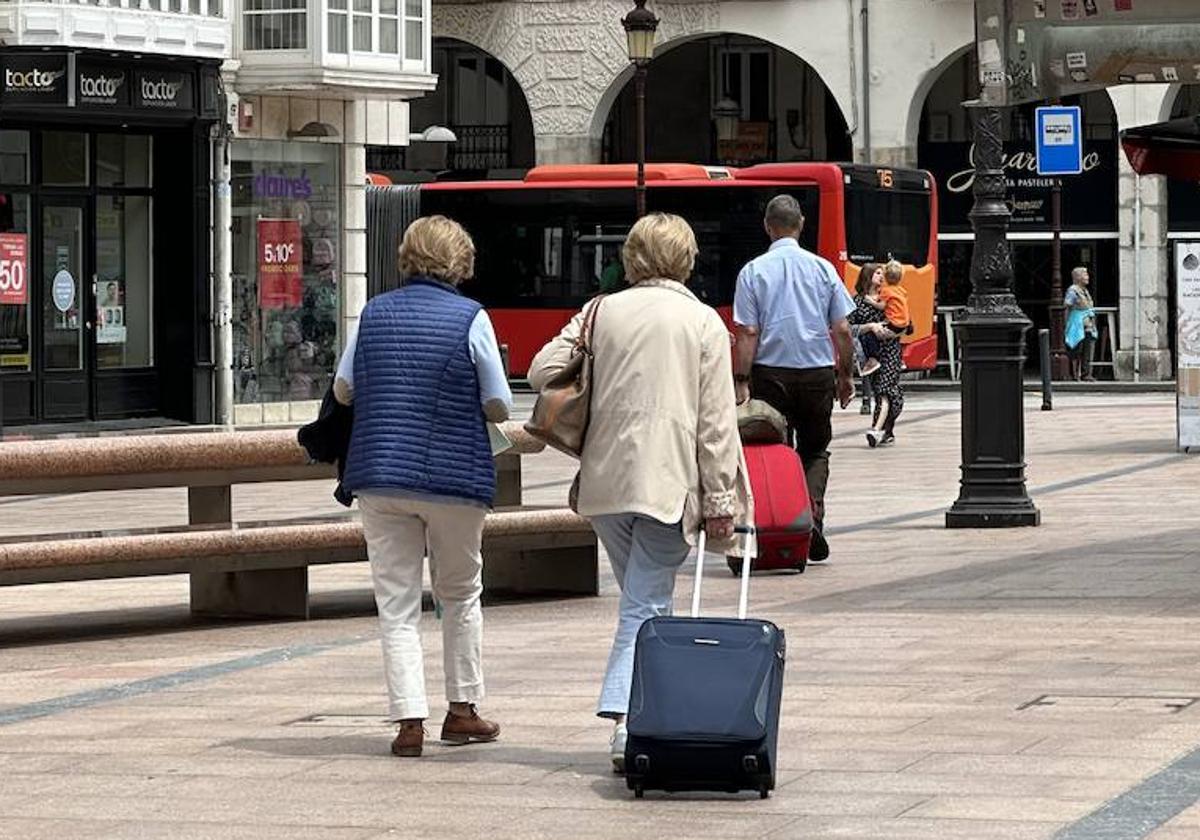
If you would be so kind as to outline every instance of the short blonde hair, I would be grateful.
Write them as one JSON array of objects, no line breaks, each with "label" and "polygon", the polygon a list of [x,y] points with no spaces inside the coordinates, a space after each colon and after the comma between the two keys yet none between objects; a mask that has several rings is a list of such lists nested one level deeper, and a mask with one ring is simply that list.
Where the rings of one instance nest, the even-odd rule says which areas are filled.
[{"label": "short blonde hair", "polygon": [[693,230],[683,218],[671,214],[653,213],[638,220],[631,229],[622,250],[622,258],[627,278],[632,283],[661,278],[685,282],[691,274],[699,248]]},{"label": "short blonde hair", "polygon": [[892,283],[897,283],[903,278],[904,270],[902,263],[894,259],[890,259],[884,267],[885,279]]},{"label": "short blonde hair", "polygon": [[430,276],[455,285],[473,276],[474,270],[475,246],[469,234],[460,224],[440,214],[415,219],[406,230],[399,248],[399,268],[401,277]]}]

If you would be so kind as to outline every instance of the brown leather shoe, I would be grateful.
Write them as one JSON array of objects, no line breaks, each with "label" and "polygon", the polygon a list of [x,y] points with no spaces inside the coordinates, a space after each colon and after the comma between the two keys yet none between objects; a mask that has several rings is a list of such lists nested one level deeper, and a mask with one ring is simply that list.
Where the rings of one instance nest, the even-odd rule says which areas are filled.
[{"label": "brown leather shoe", "polygon": [[423,719],[401,721],[398,733],[391,745],[391,752],[398,757],[418,757],[422,755],[423,748],[424,732]]},{"label": "brown leather shoe", "polygon": [[488,742],[496,740],[501,732],[498,724],[484,719],[479,716],[475,707],[471,706],[470,716],[466,716],[448,712],[442,727],[441,736],[441,741],[454,745],[461,745],[473,742]]}]

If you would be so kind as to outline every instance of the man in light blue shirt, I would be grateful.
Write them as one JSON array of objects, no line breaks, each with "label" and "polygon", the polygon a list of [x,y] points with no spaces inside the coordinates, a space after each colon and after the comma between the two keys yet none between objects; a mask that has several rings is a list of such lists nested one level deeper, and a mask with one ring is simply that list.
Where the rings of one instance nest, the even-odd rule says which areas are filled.
[{"label": "man in light blue shirt", "polygon": [[831,417],[835,395],[844,409],[854,394],[852,375],[853,351],[851,333],[847,317],[856,307],[832,264],[798,245],[804,219],[799,203],[790,195],[778,195],[767,204],[764,223],[771,244],[767,252],[748,263],[738,276],[733,311],[736,333],[734,370],[739,405],[751,396],[766,401],[783,414],[795,432],[797,450],[804,464],[815,524],[809,559],[818,563],[828,558],[829,548],[823,535],[825,491],[829,472],[829,447],[832,437]]}]

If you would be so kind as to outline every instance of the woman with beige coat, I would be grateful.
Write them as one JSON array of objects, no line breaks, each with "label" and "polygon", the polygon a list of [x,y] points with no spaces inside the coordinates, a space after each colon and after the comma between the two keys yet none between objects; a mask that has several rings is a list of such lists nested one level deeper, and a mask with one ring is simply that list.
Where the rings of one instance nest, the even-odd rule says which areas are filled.
[{"label": "woman with beige coat", "polygon": [[[686,289],[698,249],[693,231],[682,218],[655,213],[635,223],[621,254],[630,288],[591,302],[597,309],[592,336],[594,359],[589,426],[580,466],[577,511],[589,518],[609,557],[621,594],[618,622],[597,713],[614,721],[611,752],[615,770],[622,772],[635,639],[642,622],[652,617],[671,614],[675,578],[703,521],[714,550],[731,549],[735,522],[752,521],[751,502],[737,426],[729,335],[718,314]],[[585,315],[581,312],[535,357],[528,375],[531,385],[538,390],[569,361]]]}]

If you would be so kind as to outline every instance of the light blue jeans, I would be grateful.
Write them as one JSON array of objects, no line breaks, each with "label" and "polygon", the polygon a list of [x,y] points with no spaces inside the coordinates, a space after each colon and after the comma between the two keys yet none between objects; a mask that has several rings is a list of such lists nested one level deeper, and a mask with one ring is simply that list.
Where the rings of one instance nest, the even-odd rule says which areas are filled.
[{"label": "light blue jeans", "polygon": [[681,524],[667,525],[649,517],[636,514],[617,514],[593,517],[591,522],[596,533],[605,548],[621,592],[618,623],[605,675],[597,712],[600,717],[611,718],[628,713],[636,637],[643,622],[652,617],[671,614],[676,575],[690,551],[682,533]]}]

